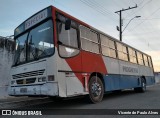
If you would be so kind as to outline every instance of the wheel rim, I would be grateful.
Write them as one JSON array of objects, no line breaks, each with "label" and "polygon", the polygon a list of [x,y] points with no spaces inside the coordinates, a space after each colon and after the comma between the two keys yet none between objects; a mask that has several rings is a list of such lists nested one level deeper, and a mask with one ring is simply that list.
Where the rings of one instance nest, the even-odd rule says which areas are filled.
[{"label": "wheel rim", "polygon": [[97,97],[101,95],[102,91],[102,87],[99,83],[94,81],[91,86],[91,92],[93,97]]},{"label": "wheel rim", "polygon": [[146,84],[143,80],[142,84],[142,88],[145,92],[146,88]]}]

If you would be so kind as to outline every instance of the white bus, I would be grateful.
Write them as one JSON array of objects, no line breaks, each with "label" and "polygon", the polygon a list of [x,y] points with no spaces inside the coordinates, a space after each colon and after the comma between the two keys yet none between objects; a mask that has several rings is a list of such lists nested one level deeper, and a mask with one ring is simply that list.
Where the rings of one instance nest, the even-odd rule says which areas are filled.
[{"label": "white bus", "polygon": [[121,42],[114,38],[100,31],[77,19],[58,9],[53,6],[50,6],[37,13],[32,16],[25,21],[15,29],[14,36],[16,44],[15,51],[14,63],[11,69],[11,78],[9,90],[9,95],[14,96],[38,96],[42,95],[45,96],[54,97],[52,96],[63,98],[82,95],[87,95],[91,102],[96,103],[101,101],[105,92],[126,89],[130,89],[134,88],[135,91],[140,92],[144,92],[147,85],[151,85],[155,83],[152,60],[150,56],[126,44]]}]

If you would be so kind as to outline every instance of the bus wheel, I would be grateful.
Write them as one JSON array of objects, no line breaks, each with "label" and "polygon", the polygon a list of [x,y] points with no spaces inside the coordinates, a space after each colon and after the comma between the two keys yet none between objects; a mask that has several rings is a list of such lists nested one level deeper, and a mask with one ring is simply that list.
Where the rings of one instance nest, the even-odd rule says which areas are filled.
[{"label": "bus wheel", "polygon": [[137,92],[141,92],[142,93],[146,91],[146,82],[144,78],[142,76],[141,81],[141,87],[135,88],[133,89]]},{"label": "bus wheel", "polygon": [[146,82],[144,78],[142,78],[141,81],[141,89],[140,87],[141,92],[145,92],[146,90]]},{"label": "bus wheel", "polygon": [[102,82],[100,78],[95,76],[92,76],[89,82],[89,94],[88,99],[89,97],[89,102],[93,103],[97,103],[101,101],[102,101],[104,93],[104,87]]}]

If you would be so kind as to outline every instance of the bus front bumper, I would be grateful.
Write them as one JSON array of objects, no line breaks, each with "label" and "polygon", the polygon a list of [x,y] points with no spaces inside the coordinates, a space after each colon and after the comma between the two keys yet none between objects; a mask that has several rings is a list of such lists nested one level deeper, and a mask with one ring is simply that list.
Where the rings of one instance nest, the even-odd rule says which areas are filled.
[{"label": "bus front bumper", "polygon": [[44,83],[46,84],[38,85],[30,85],[24,86],[26,85],[22,86],[13,86],[9,87],[8,92],[9,95],[12,96],[29,96],[27,95],[31,96],[34,95],[34,96],[38,95],[37,96],[41,95],[52,96],[57,96],[58,94],[58,87],[57,83]]}]

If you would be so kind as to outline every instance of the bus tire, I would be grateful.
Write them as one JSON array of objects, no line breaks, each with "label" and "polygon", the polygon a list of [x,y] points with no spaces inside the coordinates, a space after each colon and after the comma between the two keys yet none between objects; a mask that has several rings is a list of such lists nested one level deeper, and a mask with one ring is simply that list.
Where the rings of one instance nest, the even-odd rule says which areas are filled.
[{"label": "bus tire", "polygon": [[139,92],[144,93],[146,90],[146,81],[144,77],[142,77],[141,80],[141,87],[135,88],[134,87],[135,92]]},{"label": "bus tire", "polygon": [[104,86],[101,80],[98,76],[96,77],[97,76],[92,76],[89,82],[89,94],[88,99],[90,103],[94,103],[95,104],[102,101],[104,93]]},{"label": "bus tire", "polygon": [[146,90],[146,81],[144,77],[141,79],[141,83],[140,92],[145,92]]}]

